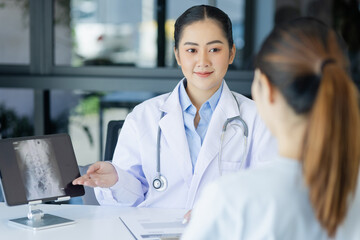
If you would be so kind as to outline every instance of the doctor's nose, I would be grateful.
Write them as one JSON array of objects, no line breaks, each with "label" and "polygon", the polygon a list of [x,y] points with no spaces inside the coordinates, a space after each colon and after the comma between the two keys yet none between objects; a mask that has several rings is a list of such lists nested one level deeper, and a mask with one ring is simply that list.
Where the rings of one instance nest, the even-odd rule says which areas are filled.
[{"label": "doctor's nose", "polygon": [[208,56],[207,52],[203,51],[205,52],[200,52],[199,54],[197,63],[197,67],[208,67],[212,64],[210,64],[210,60]]}]

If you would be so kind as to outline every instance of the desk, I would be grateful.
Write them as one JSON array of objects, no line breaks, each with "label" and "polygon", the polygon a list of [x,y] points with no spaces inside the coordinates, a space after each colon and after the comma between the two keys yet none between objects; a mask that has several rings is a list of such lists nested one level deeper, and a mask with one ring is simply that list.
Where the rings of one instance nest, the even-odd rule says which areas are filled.
[{"label": "desk", "polygon": [[64,240],[70,240],[74,239],[78,240],[82,239],[91,240],[117,239],[126,240],[134,240],[134,238],[124,225],[119,218],[120,214],[127,213],[132,210],[135,213],[139,211],[158,211],[155,209],[148,209],[128,208],[82,205],[53,205],[43,204],[38,206],[46,213],[47,213],[75,220],[75,223],[70,225],[36,231],[30,230],[13,225],[8,222],[9,219],[17,218],[26,216],[28,211],[28,206],[25,205],[10,207],[3,203],[0,203],[0,240],[15,240],[19,239],[24,240],[30,239],[43,240],[55,240],[59,239]]}]

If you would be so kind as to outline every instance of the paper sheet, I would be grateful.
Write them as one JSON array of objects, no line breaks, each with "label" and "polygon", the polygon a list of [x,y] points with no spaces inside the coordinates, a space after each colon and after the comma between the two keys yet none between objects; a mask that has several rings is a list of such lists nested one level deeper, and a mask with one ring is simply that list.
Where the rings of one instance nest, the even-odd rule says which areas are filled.
[{"label": "paper sheet", "polygon": [[183,217],[187,211],[183,209],[163,209],[143,208],[139,208],[135,213],[123,214],[120,217],[120,219],[136,239],[140,240],[144,239],[147,240],[170,239],[179,239],[186,225],[182,224]]}]

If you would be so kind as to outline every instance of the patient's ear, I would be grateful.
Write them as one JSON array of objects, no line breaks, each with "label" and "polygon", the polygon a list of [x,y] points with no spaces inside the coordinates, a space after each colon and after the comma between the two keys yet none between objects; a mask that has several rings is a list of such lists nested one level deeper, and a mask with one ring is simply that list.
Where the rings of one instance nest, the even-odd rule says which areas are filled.
[{"label": "patient's ear", "polygon": [[265,98],[267,99],[270,104],[274,103],[276,97],[277,91],[273,84],[271,84],[268,78],[265,74],[261,73],[260,79],[261,85],[263,88]]}]

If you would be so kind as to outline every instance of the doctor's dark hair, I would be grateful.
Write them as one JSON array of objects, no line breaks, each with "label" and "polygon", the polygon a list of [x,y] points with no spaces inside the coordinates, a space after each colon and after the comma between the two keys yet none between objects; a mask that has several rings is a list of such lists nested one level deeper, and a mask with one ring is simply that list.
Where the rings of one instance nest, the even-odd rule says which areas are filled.
[{"label": "doctor's dark hair", "polygon": [[175,25],[174,35],[175,45],[175,49],[178,49],[179,44],[182,34],[184,28],[189,25],[195,22],[200,21],[207,19],[211,19],[216,21],[224,32],[224,34],[227,39],[229,45],[229,49],[231,49],[233,45],[232,24],[230,19],[227,14],[218,8],[212,6],[206,5],[197,5],[199,6],[194,6],[188,9],[176,20]]},{"label": "doctor's dark hair", "polygon": [[348,204],[356,189],[360,162],[360,130],[359,93],[348,72],[349,63],[344,50],[342,42],[335,32],[320,21],[310,18],[300,18],[276,27],[267,38],[263,44],[257,56],[255,65],[268,79],[271,85],[279,90],[295,113],[306,117],[308,121],[302,147],[302,153],[300,158],[303,168],[303,177],[309,189],[309,196],[316,216],[321,225],[327,232],[330,237],[334,236],[338,227],[345,219],[348,209]]}]

